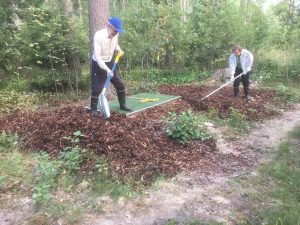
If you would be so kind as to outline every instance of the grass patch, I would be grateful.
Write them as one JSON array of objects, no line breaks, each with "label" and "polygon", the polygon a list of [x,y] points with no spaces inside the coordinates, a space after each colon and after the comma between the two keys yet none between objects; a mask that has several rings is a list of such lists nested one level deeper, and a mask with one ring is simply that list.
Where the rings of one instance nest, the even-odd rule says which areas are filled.
[{"label": "grass patch", "polygon": [[[80,222],[86,210],[95,211],[99,210],[106,205],[113,206],[114,202],[123,197],[127,198],[132,196],[135,188],[131,185],[120,181],[115,177],[110,168],[110,162],[95,155],[91,152],[79,147],[80,138],[84,136],[79,130],[72,134],[64,138],[70,141],[70,146],[63,149],[57,157],[52,157],[44,152],[37,154],[35,158],[37,162],[34,178],[34,189],[32,198],[35,202],[36,209],[40,213],[45,213],[49,216],[48,220],[55,221],[62,220],[69,224],[75,224]],[[86,163],[93,165],[88,172],[81,169]]]},{"label": "grass patch", "polygon": [[97,174],[91,181],[91,190],[90,194],[95,197],[96,196],[100,196],[107,195],[111,197],[112,199],[116,200],[120,198],[121,197],[130,197],[133,195],[133,191],[131,186],[123,183],[120,181],[113,179],[113,177],[109,174]]},{"label": "grass patch", "polygon": [[264,81],[262,82],[262,86],[265,87],[275,89],[278,93],[281,101],[286,102],[286,101],[291,102],[300,102],[300,91],[299,86],[300,82],[299,79],[293,79],[289,81],[280,81],[270,80]]},{"label": "grass patch", "polygon": [[293,131],[289,132],[289,138],[291,138],[300,139],[300,126],[296,126],[298,127],[295,127]]},{"label": "grass patch", "polygon": [[263,172],[265,173],[273,178],[274,185],[268,196],[273,199],[273,204],[268,208],[263,210],[262,216],[264,221],[267,221],[267,224],[300,224],[300,193],[299,189],[300,185],[300,154],[299,149],[294,149],[292,144],[289,142],[285,142],[280,145],[278,155],[275,162],[265,167]]},{"label": "grass patch", "polygon": [[28,110],[34,111],[42,106],[58,106],[64,104],[74,104],[74,102],[78,102],[82,99],[86,99],[90,94],[86,91],[81,91],[77,92],[73,91],[63,92],[65,93],[37,92],[26,92],[24,91],[20,92],[13,90],[0,90],[0,114],[10,114],[18,110],[23,110],[21,111]]},{"label": "grass patch", "polygon": [[254,212],[250,217],[245,216],[242,222],[241,219],[238,224],[261,224],[296,225],[300,224],[300,164],[300,153],[299,149],[300,137],[300,125],[288,134],[288,140],[280,144],[276,155],[272,162],[265,165],[260,168],[260,176],[255,178],[248,179],[244,185],[250,188],[250,201],[248,206],[247,204],[247,210]]},{"label": "grass patch", "polygon": [[13,152],[4,153],[0,153],[0,187],[6,187],[13,183],[20,181],[26,186],[29,187],[31,183],[32,179],[32,175],[31,166],[32,162],[30,158],[21,153],[16,151],[11,151]]},{"label": "grass patch", "polygon": [[167,225],[177,225],[181,224],[188,225],[223,225],[222,223],[214,222],[201,222],[200,220],[192,219],[188,219],[185,221],[184,222],[176,220],[177,219],[170,219],[164,224]]},{"label": "grass patch", "polygon": [[26,155],[22,153],[17,151],[16,147],[19,141],[18,135],[13,135],[2,133],[0,136],[0,188],[6,188],[14,183],[20,182],[27,187],[29,187],[32,181],[33,176],[32,173],[32,166],[34,163],[30,155]]}]

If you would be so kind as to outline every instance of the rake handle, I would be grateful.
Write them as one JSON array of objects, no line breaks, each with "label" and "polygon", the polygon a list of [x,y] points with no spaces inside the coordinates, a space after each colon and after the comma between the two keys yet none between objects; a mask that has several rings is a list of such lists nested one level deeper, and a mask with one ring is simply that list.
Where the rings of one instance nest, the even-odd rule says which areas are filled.
[{"label": "rake handle", "polygon": [[[120,52],[119,52],[115,59],[113,66],[111,71],[114,72],[116,68],[117,64],[119,60],[124,54],[124,52],[122,51]],[[101,94],[104,94],[106,90],[110,83],[111,77],[107,77],[106,81],[104,85],[104,87]]]},{"label": "rake handle", "polygon": [[[230,83],[232,83],[232,81],[229,81],[223,85],[206,96],[201,99],[200,101],[201,101],[207,98],[218,91],[226,86]],[[235,77],[233,81],[244,74],[244,72]]]}]

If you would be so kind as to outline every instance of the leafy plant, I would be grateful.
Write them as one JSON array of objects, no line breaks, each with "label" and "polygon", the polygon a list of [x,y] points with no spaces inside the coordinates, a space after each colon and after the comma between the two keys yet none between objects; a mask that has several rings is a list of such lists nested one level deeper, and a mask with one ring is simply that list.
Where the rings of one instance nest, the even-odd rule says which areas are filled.
[{"label": "leafy plant", "polygon": [[63,161],[63,167],[68,171],[72,173],[78,171],[83,160],[82,151],[78,146],[77,146],[73,148],[69,147],[65,148],[63,152],[60,153],[60,157]]},{"label": "leafy plant", "polygon": [[180,142],[184,144],[193,139],[195,140],[199,140],[204,141],[209,139],[212,138],[212,135],[207,133],[204,128],[199,117],[195,115],[190,111],[186,111],[178,115],[175,113],[170,113],[170,118],[167,118],[167,122],[165,127],[165,131],[166,135],[174,139],[178,139]]},{"label": "leafy plant", "polygon": [[286,100],[291,100],[293,98],[293,94],[290,89],[286,86],[282,84],[279,84],[277,87],[277,91],[278,91],[280,96]]},{"label": "leafy plant", "polygon": [[52,198],[51,189],[53,189],[56,185],[56,178],[59,173],[59,168],[60,162],[56,160],[51,160],[49,159],[49,155],[46,153],[42,153],[36,157],[39,161],[39,164],[36,169],[35,176],[35,188],[33,196],[33,198],[38,205],[42,205],[47,203]]},{"label": "leafy plant", "polygon": [[71,141],[72,146],[69,146],[65,148],[64,149],[60,154],[60,158],[64,161],[64,164],[63,165],[66,170],[72,173],[78,171],[83,160],[83,156],[82,153],[86,152],[83,150],[77,145],[80,141],[80,137],[84,137],[84,135],[80,132],[82,131],[75,131],[72,136],[63,137],[66,139]]},{"label": "leafy plant", "polygon": [[1,135],[0,133],[0,152],[3,151],[11,150],[13,146],[17,143],[19,138],[17,134],[13,135],[8,134],[3,131]]},{"label": "leafy plant", "polygon": [[249,129],[249,124],[247,120],[246,121],[246,116],[239,111],[239,110],[232,107],[230,107],[230,115],[231,115],[229,119],[229,123],[231,127],[235,129],[237,131],[245,131]]},{"label": "leafy plant", "polygon": [[212,120],[218,120],[219,118],[219,110],[216,108],[210,108],[207,113],[207,117]]},{"label": "leafy plant", "polygon": [[77,131],[73,133],[72,136],[67,136],[62,138],[72,141],[71,142],[71,143],[75,143],[75,144],[80,142],[80,137],[84,137],[84,135],[80,132],[82,131]]}]

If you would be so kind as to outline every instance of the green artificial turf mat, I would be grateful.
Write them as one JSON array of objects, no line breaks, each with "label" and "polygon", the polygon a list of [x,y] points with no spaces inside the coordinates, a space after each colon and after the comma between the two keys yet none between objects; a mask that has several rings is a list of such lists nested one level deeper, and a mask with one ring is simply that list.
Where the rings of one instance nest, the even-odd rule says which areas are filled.
[{"label": "green artificial turf mat", "polygon": [[163,104],[167,102],[175,100],[181,97],[182,96],[176,96],[166,95],[158,93],[139,93],[139,94],[128,96],[126,98],[126,104],[129,108],[133,110],[132,112],[127,112],[120,110],[118,100],[115,100],[109,101],[109,106],[110,110],[116,111],[120,113],[124,114],[127,116],[129,116],[153,107]]}]

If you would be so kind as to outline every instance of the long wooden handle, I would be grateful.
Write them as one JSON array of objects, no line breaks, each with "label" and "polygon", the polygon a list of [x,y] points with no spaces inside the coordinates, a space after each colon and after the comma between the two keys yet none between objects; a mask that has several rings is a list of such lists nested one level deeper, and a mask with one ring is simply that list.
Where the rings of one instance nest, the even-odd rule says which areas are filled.
[{"label": "long wooden handle", "polygon": [[[207,98],[221,89],[226,86],[233,81],[229,81],[223,85],[209,94],[201,99],[200,101],[201,101]],[[244,72],[240,74],[234,78],[234,80],[239,77],[243,75],[244,73]]]}]

